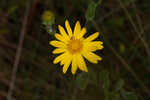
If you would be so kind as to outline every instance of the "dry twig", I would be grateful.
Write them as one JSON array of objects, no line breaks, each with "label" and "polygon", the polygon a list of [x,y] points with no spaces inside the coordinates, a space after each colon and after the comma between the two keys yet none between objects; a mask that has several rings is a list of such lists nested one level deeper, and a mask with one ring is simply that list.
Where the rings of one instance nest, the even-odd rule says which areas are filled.
[{"label": "dry twig", "polygon": [[18,66],[20,59],[22,49],[24,40],[24,36],[27,32],[27,27],[28,29],[27,25],[28,27],[29,20],[31,16],[29,16],[31,11],[33,10],[30,11],[30,7],[32,6],[30,6],[32,3],[31,4],[32,0],[30,0],[27,4],[26,12],[25,13],[24,20],[22,24],[22,27],[20,35],[18,47],[16,53],[16,55],[13,67],[12,73],[11,80],[8,92],[7,99],[8,100],[12,100],[12,95],[13,91],[16,78],[16,74],[18,67]]}]

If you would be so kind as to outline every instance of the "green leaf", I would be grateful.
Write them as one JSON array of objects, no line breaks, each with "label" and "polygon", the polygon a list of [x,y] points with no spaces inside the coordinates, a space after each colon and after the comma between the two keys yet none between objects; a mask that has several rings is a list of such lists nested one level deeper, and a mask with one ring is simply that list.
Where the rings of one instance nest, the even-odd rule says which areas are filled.
[{"label": "green leaf", "polygon": [[84,72],[83,72],[77,76],[75,80],[76,83],[79,88],[83,90],[87,87],[88,83],[89,78],[88,80],[88,74]]},{"label": "green leaf", "polygon": [[113,28],[116,27],[122,27],[124,24],[124,17],[115,17],[117,18],[113,18],[107,21],[107,24]]},{"label": "green leaf", "polygon": [[9,32],[8,29],[0,29],[0,35],[5,34],[7,34]]},{"label": "green leaf", "polygon": [[16,5],[13,6],[8,9],[8,14],[13,14],[18,8],[18,6]]},{"label": "green leaf", "polygon": [[101,4],[102,0],[99,0],[97,3],[97,5]]},{"label": "green leaf", "polygon": [[140,2],[140,5],[142,6],[139,7],[141,11],[146,13],[149,12],[150,12],[150,7],[148,5],[150,4],[150,0],[142,0],[142,2]]},{"label": "green leaf", "polygon": [[120,43],[120,51],[121,53],[125,53],[125,45],[122,43]]},{"label": "green leaf", "polygon": [[97,75],[93,69],[91,68],[89,68],[88,75],[88,77],[87,75],[89,82],[88,80],[89,84],[97,85],[98,81],[97,80]]},{"label": "green leaf", "polygon": [[109,78],[109,72],[105,70],[104,70],[102,71],[101,71],[99,76],[100,78],[100,82],[101,82],[103,86],[101,87],[104,88],[106,90],[110,89],[109,88],[109,83],[110,85]]},{"label": "green leaf", "polygon": [[123,4],[133,3],[137,1],[138,0],[121,0],[121,2],[125,3]]},{"label": "green leaf", "polygon": [[116,92],[121,90],[123,88],[124,84],[124,80],[122,79],[118,80],[118,81],[115,86],[115,90]]},{"label": "green leaf", "polygon": [[120,100],[120,94],[115,92],[110,92],[109,96],[110,96],[111,99],[109,100]]},{"label": "green leaf", "polygon": [[95,11],[96,11],[97,4],[93,2],[91,2],[90,5],[89,5],[85,15],[87,21],[94,19],[95,15]]},{"label": "green leaf", "polygon": [[138,100],[137,95],[133,92],[127,92],[123,90],[122,89],[121,93],[124,99],[125,100]]}]

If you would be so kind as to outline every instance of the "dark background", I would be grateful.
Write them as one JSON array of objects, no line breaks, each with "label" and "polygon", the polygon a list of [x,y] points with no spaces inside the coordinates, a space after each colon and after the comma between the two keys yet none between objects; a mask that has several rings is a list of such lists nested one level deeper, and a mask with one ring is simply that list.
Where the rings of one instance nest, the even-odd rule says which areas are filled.
[{"label": "dark background", "polygon": [[[0,100],[6,100],[9,91],[10,92],[9,86],[13,83],[12,76],[16,77],[13,91],[11,91],[13,100],[150,100],[150,33],[150,0],[102,0],[98,5],[98,0],[23,0],[0,0]],[[97,31],[101,33],[98,39],[104,42],[104,49],[95,53],[103,57],[102,61],[95,65],[87,62],[89,72],[85,73],[78,70],[76,75],[72,75],[69,68],[66,75],[62,73],[62,68],[59,64],[55,65],[52,62],[55,56],[51,53],[54,48],[49,45],[49,41],[54,39],[53,35],[56,30],[58,33],[57,26],[59,24],[64,26],[65,20],[68,19],[72,28],[78,19],[81,23],[82,27],[87,26],[87,36]],[[42,15],[47,10],[51,11],[55,17],[55,21],[52,25],[52,31],[50,34],[46,25],[43,25]],[[20,55],[18,62],[15,58]],[[18,49],[22,51],[19,54]],[[18,69],[15,72],[14,68]],[[92,4],[97,5],[93,7]]]}]

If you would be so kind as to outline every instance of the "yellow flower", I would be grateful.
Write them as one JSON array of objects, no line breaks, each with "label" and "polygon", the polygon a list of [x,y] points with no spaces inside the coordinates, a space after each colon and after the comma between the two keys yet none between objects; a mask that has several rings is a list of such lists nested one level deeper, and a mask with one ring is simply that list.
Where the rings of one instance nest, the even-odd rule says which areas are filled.
[{"label": "yellow flower", "polygon": [[50,44],[55,47],[58,47],[51,53],[56,54],[60,54],[59,56],[54,59],[53,63],[56,64],[60,62],[60,65],[63,65],[63,73],[67,73],[66,72],[71,63],[72,67],[71,70],[72,74],[75,74],[78,68],[83,71],[86,72],[88,72],[88,70],[85,62],[84,59],[85,58],[92,63],[99,63],[97,62],[103,59],[94,53],[94,51],[103,49],[103,42],[99,41],[92,41],[95,39],[99,36],[99,32],[97,32],[93,34],[86,38],[82,37],[84,36],[86,32],[86,28],[81,28],[80,22],[78,21],[76,22],[75,27],[73,33],[68,20],[65,21],[65,25],[67,32],[66,34],[66,32],[62,26],[58,25],[58,28],[60,32],[60,34],[56,33],[55,36],[57,40],[50,41]]},{"label": "yellow flower", "polygon": [[54,15],[53,12],[49,11],[45,11],[42,16],[42,19],[45,21],[52,21],[54,19]]}]

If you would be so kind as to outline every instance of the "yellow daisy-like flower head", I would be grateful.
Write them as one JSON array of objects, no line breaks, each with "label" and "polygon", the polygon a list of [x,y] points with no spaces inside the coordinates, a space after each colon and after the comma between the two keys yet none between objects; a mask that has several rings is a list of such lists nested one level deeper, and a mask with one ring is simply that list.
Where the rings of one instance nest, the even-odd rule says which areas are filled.
[{"label": "yellow daisy-like flower head", "polygon": [[45,21],[52,21],[54,19],[54,15],[53,12],[49,11],[45,11],[42,16],[42,19]]},{"label": "yellow daisy-like flower head", "polygon": [[88,72],[88,70],[85,62],[84,59],[85,58],[92,63],[99,63],[97,62],[103,59],[94,53],[94,51],[103,49],[103,42],[99,41],[92,41],[95,39],[99,36],[99,32],[97,32],[93,34],[86,38],[82,37],[84,36],[86,32],[86,28],[81,28],[80,22],[78,21],[76,22],[75,27],[73,33],[68,20],[66,20],[65,22],[65,26],[67,31],[67,33],[62,26],[58,25],[58,28],[60,32],[60,34],[56,33],[55,36],[57,40],[50,41],[50,44],[55,47],[58,47],[51,53],[56,54],[60,54],[59,56],[54,59],[53,63],[56,64],[60,62],[60,65],[63,65],[63,73],[67,73],[66,72],[71,63],[72,66],[71,69],[72,74],[75,74],[78,68],[83,71],[86,72]]}]

